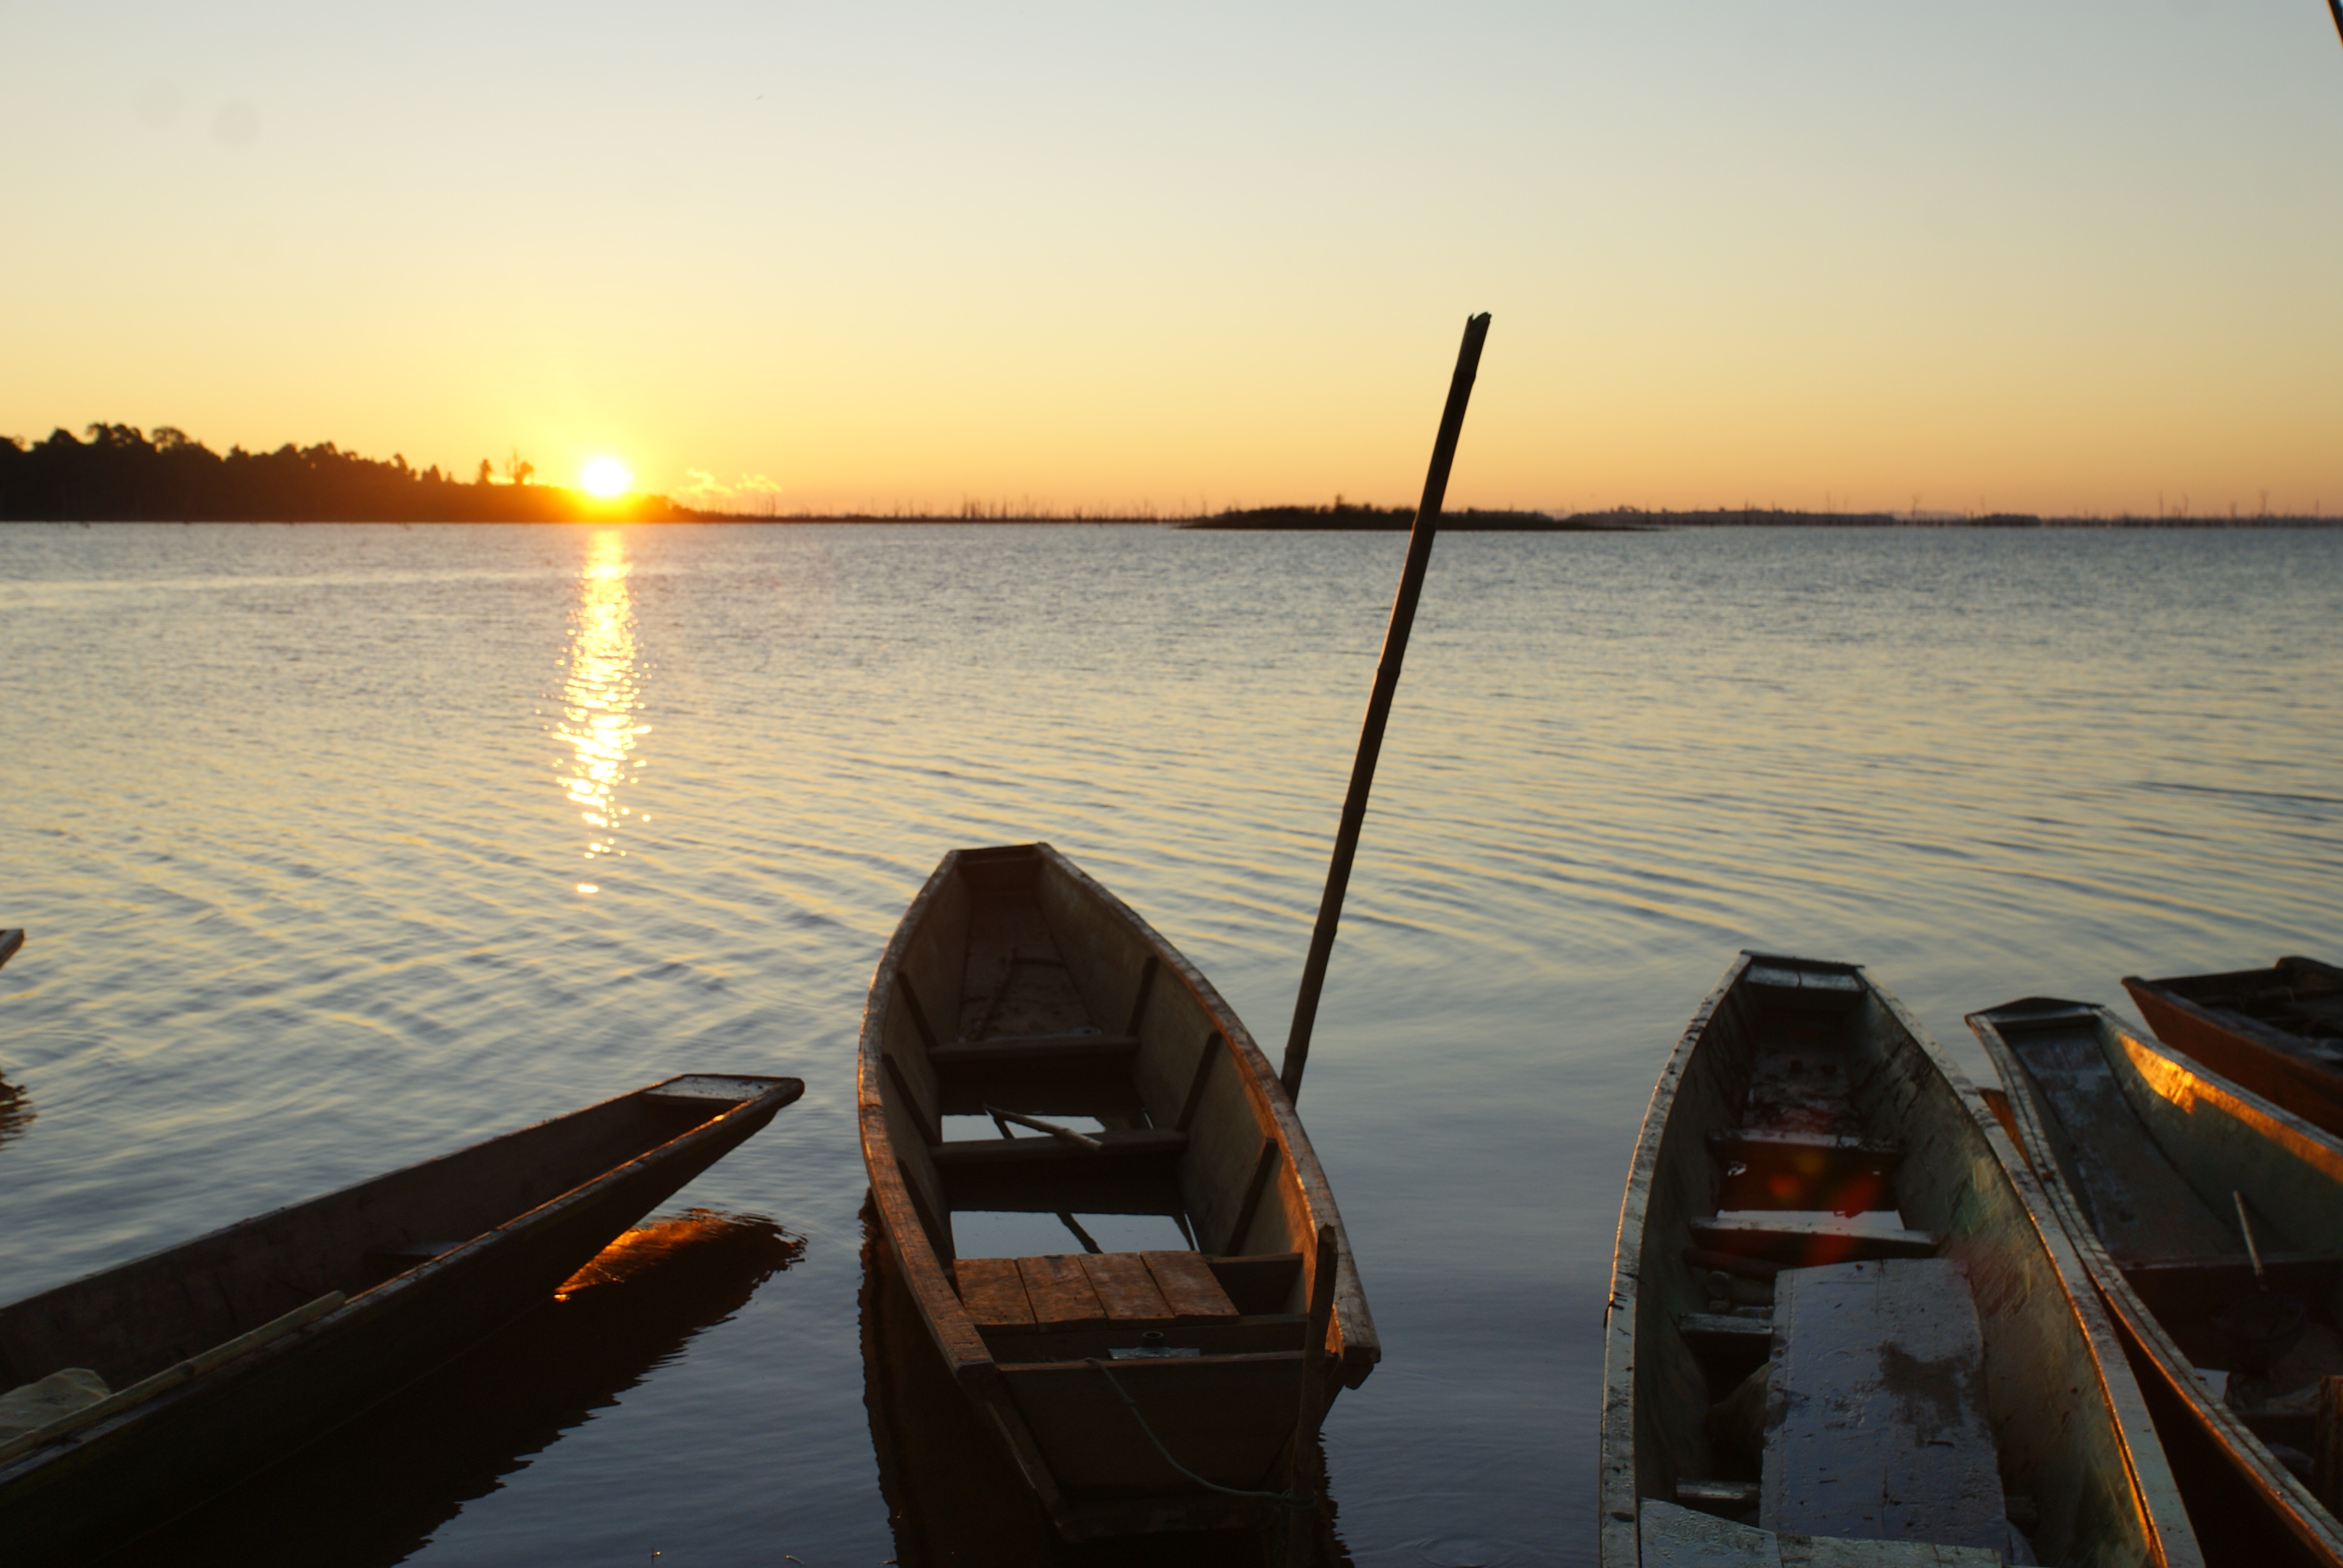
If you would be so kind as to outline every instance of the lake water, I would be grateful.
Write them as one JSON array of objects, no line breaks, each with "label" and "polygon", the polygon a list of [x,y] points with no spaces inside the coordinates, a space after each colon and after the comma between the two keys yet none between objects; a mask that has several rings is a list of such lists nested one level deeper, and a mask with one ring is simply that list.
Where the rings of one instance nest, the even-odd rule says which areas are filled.
[{"label": "lake water", "polygon": [[[176,1530],[186,1561],[841,1564],[933,1561],[952,1521],[890,1521],[865,1402],[863,1173],[852,1120],[854,1043],[870,970],[908,900],[948,847],[1046,838],[1121,894],[1202,968],[1276,1055],[1403,545],[1401,536],[1186,533],[1144,527],[205,528],[0,526],[0,920],[31,934],[0,980],[0,1074],[25,1097],[0,1123],[0,1299],[11,1299],[225,1223],[687,1070],[797,1074],[806,1097],[671,1203],[774,1223],[710,1224],[702,1255],[612,1289],[638,1294],[508,1340]],[[1858,529],[1442,538],[1392,728],[1300,1106],[1346,1218],[1386,1359],[1330,1416],[1325,1454],[1340,1541],[1362,1568],[1591,1561],[1600,1326],[1621,1181],[1651,1082],[1688,1016],[1743,946],[1864,961],[1976,1073],[1963,1012],[2038,991],[2122,1003],[2117,979],[2343,950],[2343,531],[2072,532]]]}]

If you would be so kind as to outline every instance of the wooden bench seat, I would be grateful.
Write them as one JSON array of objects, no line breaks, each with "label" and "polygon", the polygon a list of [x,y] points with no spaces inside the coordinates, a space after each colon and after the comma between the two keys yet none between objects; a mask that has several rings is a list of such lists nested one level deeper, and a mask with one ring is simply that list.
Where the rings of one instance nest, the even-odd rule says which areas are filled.
[{"label": "wooden bench seat", "polygon": [[1929,1258],[1938,1251],[1941,1240],[1935,1232],[1906,1229],[1885,1231],[1850,1222],[1831,1214],[1788,1211],[1761,1221],[1744,1219],[1709,1219],[1694,1221],[1691,1228],[1695,1245],[1706,1250],[1754,1256],[1791,1266],[1818,1266],[1829,1263],[1891,1258]]},{"label": "wooden bench seat", "polygon": [[1065,1329],[1115,1323],[1207,1322],[1235,1320],[1240,1314],[1203,1256],[1190,1251],[1051,1255],[1014,1259],[963,1258],[953,1265],[961,1300],[980,1331],[1028,1328]]},{"label": "wooden bench seat", "polygon": [[1948,1259],[1893,1259],[1785,1271],[1778,1277],[1758,1524],[1777,1533],[1999,1549],[2006,1544],[2008,1525],[1984,1389],[1982,1337],[1965,1277]]},{"label": "wooden bench seat", "polygon": [[959,1140],[934,1145],[930,1151],[939,1167],[1070,1161],[1090,1161],[1122,1158],[1176,1155],[1185,1150],[1188,1135],[1175,1129],[1106,1129],[1086,1134],[1103,1147],[1092,1151],[1048,1134],[983,1140]]},{"label": "wooden bench seat", "polygon": [[1101,1060],[1120,1060],[1130,1058],[1138,1050],[1138,1040],[1131,1035],[1067,1034],[999,1037],[971,1041],[955,1041],[938,1044],[929,1051],[930,1061],[940,1070],[964,1066],[999,1066],[1006,1064],[1071,1064]]}]

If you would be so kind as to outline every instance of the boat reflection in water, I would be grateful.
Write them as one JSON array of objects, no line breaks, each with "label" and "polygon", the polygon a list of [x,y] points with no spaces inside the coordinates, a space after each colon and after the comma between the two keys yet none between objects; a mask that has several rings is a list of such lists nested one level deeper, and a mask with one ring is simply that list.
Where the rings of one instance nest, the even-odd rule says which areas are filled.
[{"label": "boat reflection in water", "polygon": [[4,1144],[21,1135],[25,1128],[35,1118],[35,1112],[25,1088],[0,1079],[0,1144]]},{"label": "boat reflection in water", "polygon": [[[24,1088],[0,1078],[0,1145],[18,1137],[34,1118],[34,1110]],[[23,929],[0,930],[0,966],[4,966],[24,945]]]},{"label": "boat reflection in water", "polygon": [[390,1564],[422,1548],[438,1527],[648,1375],[701,1332],[742,1307],[764,1281],[798,1260],[805,1242],[761,1217],[691,1210],[630,1229],[565,1283],[558,1296],[326,1439],[201,1508],[134,1550],[178,1564]]},{"label": "boat reflection in water", "polygon": [[[1282,1568],[1290,1561],[1282,1539],[1267,1530],[1121,1537],[1077,1544],[1064,1541],[991,1431],[944,1371],[888,1246],[876,1211],[864,1206],[863,1281],[860,1300],[866,1407],[899,1563],[906,1568]],[[1302,1483],[1322,1499],[1304,1526],[1314,1537],[1306,1561],[1319,1568],[1336,1568],[1352,1561],[1335,1529],[1335,1505],[1327,1494],[1323,1446],[1312,1443]]]}]

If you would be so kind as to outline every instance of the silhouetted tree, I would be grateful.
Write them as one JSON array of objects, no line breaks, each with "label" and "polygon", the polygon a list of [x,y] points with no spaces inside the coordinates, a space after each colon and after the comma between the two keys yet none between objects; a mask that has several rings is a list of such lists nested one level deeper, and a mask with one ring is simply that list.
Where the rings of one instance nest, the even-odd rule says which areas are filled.
[{"label": "silhouetted tree", "polygon": [[[233,446],[223,457],[175,427],[158,427],[151,440],[133,426],[96,423],[85,427],[85,441],[61,428],[38,443],[0,437],[0,518],[39,520],[520,521],[611,516],[610,508],[560,487],[492,486],[493,466],[484,458],[476,486],[459,486],[436,467],[418,474],[401,455],[377,462],[325,442],[305,448],[289,444],[258,455]],[[631,505],[627,516],[682,518],[700,515],[659,499]],[[534,470],[515,450],[513,472],[524,481]]]}]

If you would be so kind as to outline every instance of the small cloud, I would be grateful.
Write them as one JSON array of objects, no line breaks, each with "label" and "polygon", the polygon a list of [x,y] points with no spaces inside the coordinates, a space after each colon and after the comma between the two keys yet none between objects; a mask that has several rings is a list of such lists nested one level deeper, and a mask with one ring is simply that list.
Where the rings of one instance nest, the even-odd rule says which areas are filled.
[{"label": "small cloud", "polygon": [[233,101],[223,106],[213,116],[212,130],[215,140],[230,151],[239,151],[250,146],[257,137],[260,126],[257,111],[249,104],[240,101]]},{"label": "small cloud", "polygon": [[733,484],[726,485],[707,470],[686,468],[689,483],[669,492],[670,499],[699,510],[773,513],[783,492],[783,486],[761,474],[739,476]]},{"label": "small cloud", "polygon": [[158,80],[150,83],[141,89],[136,100],[136,111],[139,119],[149,127],[161,128],[176,119],[182,109],[180,95],[176,87],[167,82]]}]

